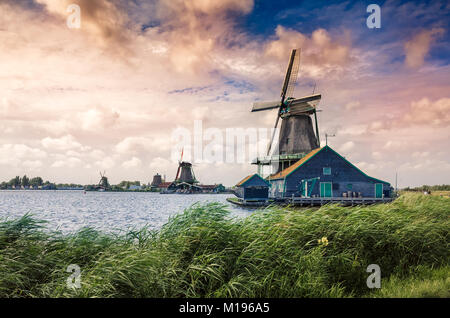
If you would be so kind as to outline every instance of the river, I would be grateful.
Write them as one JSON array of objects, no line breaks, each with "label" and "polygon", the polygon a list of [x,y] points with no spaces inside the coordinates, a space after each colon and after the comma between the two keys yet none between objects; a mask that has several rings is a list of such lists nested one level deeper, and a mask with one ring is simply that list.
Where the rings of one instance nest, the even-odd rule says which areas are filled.
[{"label": "river", "polygon": [[137,229],[147,226],[152,229],[157,229],[167,222],[170,217],[182,211],[197,202],[203,203],[210,202],[219,202],[228,205],[232,217],[243,217],[250,215],[253,211],[236,207],[226,201],[226,197],[233,197],[233,194],[196,194],[186,195],[178,194],[162,195],[158,193],[132,192],[94,192],[74,191],[51,191],[11,190],[9,191],[0,191],[0,217],[2,221],[6,219],[11,220],[29,213],[38,219],[47,221],[46,228],[50,230],[58,230],[64,233],[74,232],[84,227],[90,227],[109,233],[125,231],[131,229]]}]

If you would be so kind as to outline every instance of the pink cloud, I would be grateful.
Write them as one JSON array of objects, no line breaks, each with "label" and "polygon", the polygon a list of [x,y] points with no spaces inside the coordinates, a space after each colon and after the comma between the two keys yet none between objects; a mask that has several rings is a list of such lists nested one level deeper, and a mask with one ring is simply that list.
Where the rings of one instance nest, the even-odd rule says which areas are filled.
[{"label": "pink cloud", "polygon": [[438,37],[443,35],[445,29],[441,28],[434,28],[430,30],[424,30],[417,34],[411,39],[404,44],[404,48],[406,56],[405,63],[409,68],[416,68],[421,67],[424,63],[425,58],[429,51],[431,46]]}]

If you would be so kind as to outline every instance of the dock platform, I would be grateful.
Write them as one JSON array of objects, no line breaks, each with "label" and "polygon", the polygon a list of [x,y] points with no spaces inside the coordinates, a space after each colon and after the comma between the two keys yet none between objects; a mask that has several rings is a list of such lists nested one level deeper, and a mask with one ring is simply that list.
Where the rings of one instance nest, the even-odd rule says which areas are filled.
[{"label": "dock platform", "polygon": [[263,201],[244,201],[238,198],[227,198],[227,201],[233,204],[243,207],[265,207],[272,204],[278,205],[301,206],[307,207],[308,206],[321,206],[327,204],[339,204],[343,206],[369,205],[383,203],[387,203],[391,202],[396,198],[371,198],[357,197],[353,198],[343,197],[332,197],[328,198],[324,197],[313,197],[309,198],[305,197],[291,197],[293,198],[273,199],[265,202]]},{"label": "dock platform", "polygon": [[354,197],[332,197],[328,198],[324,197],[314,197],[310,198],[304,197],[295,197],[291,198],[286,198],[283,203],[296,206],[319,206],[332,203],[335,204],[339,204],[345,206],[364,205],[368,205],[382,203],[386,203],[390,202],[394,200],[394,198],[376,198]]}]

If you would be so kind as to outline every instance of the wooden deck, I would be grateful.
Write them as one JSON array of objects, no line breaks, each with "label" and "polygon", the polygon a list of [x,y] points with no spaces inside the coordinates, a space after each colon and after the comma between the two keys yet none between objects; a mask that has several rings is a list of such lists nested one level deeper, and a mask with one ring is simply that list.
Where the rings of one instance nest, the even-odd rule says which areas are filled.
[{"label": "wooden deck", "polygon": [[358,197],[353,198],[343,197],[329,197],[331,198],[319,197],[310,198],[302,197],[294,197],[292,198],[285,198],[284,201],[285,204],[300,206],[318,206],[331,203],[337,203],[346,206],[363,205],[367,205],[381,203],[386,203],[390,202],[394,200],[394,198],[368,198],[362,197],[358,198]]},{"label": "wooden deck", "polygon": [[345,206],[367,205],[392,202],[396,198],[358,198],[336,197],[327,198],[321,197],[310,198],[302,197],[295,197],[291,198],[276,199],[276,200],[271,199],[267,202],[261,201],[244,201],[239,198],[227,198],[227,201],[236,205],[243,207],[262,207],[267,206],[273,204],[279,205],[302,206],[319,206],[327,204],[339,204]]},{"label": "wooden deck", "polygon": [[227,198],[226,200],[231,203],[242,207],[264,207],[269,205],[270,204],[269,201],[265,202],[266,201],[245,201],[239,198]]}]

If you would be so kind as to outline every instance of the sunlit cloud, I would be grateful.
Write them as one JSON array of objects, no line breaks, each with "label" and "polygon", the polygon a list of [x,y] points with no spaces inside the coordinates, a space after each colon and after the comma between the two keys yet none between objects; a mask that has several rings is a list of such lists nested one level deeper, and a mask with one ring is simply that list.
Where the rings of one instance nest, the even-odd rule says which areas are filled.
[{"label": "sunlit cloud", "polygon": [[[98,176],[98,170],[106,170],[113,183],[133,175],[149,181],[156,172],[174,177],[176,163],[171,158],[171,133],[179,126],[192,131],[194,120],[202,120],[204,128],[253,127],[273,128],[275,112],[250,113],[252,101],[278,98],[291,48],[302,48],[301,63],[296,96],[322,92],[319,120],[322,141],[325,132],[337,134],[329,143],[381,177],[410,158],[411,165],[401,168],[414,170],[422,157],[411,153],[433,152],[449,138],[449,99],[448,60],[440,55],[438,63],[433,59],[449,31],[440,24],[408,28],[402,38],[389,39],[392,29],[387,28],[362,40],[355,35],[363,31],[347,27],[357,13],[346,11],[343,5],[334,7],[339,11],[328,17],[342,27],[335,29],[326,24],[309,28],[306,13],[301,10],[296,23],[289,23],[274,12],[273,28],[262,34],[256,34],[245,23],[259,7],[253,0],[176,0],[142,1],[37,0],[28,2],[4,1],[0,3],[0,18],[0,75],[0,172],[7,177],[29,171],[65,181],[85,182]],[[216,169],[213,163],[194,167],[200,181],[233,184],[255,169],[250,165],[222,165]],[[81,5],[81,29],[69,29],[66,24],[67,6],[73,2]],[[424,6],[417,6],[418,13],[410,12],[415,18],[430,14]],[[384,46],[367,45],[379,36],[386,36]],[[446,149],[434,159],[443,162],[449,154]],[[387,3],[385,12],[397,12],[393,3]],[[421,182],[422,175],[417,171],[411,182]],[[386,170],[385,158],[391,158],[392,165]],[[441,176],[431,173],[433,180],[440,180]]]}]

